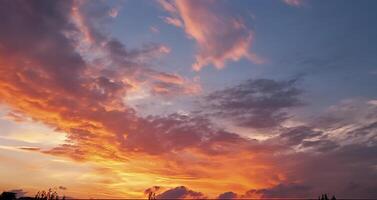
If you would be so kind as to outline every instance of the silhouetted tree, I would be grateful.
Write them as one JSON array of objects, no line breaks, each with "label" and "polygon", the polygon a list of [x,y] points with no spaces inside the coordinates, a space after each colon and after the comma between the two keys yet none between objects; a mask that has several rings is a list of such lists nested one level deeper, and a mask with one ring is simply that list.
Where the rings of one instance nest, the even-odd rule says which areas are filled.
[{"label": "silhouetted tree", "polygon": [[16,193],[12,192],[3,192],[0,196],[0,200],[16,200]]},{"label": "silhouetted tree", "polygon": [[[318,196],[318,200],[331,200],[329,199],[327,194],[321,194],[321,196]],[[336,200],[336,198],[334,194],[331,199],[332,200]]]},{"label": "silhouetted tree", "polygon": [[156,198],[156,193],[152,191],[148,193],[148,200],[155,200]]},{"label": "silhouetted tree", "polygon": [[[47,192],[45,191],[39,191],[36,195],[34,199],[37,200],[59,200],[59,196],[57,192],[54,190],[53,190],[50,188]],[[63,195],[63,200],[65,200],[65,198]]]}]

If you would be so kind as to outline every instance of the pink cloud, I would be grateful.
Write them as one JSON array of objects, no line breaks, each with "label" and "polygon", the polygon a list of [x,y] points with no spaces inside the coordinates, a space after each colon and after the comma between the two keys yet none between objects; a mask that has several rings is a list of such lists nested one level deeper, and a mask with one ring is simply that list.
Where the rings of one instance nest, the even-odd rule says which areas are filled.
[{"label": "pink cloud", "polygon": [[168,24],[178,27],[182,28],[183,27],[183,23],[180,19],[171,17],[164,17],[163,20],[164,18],[164,22],[166,22]]},{"label": "pink cloud", "polygon": [[164,18],[164,21],[168,23],[184,29],[188,37],[196,41],[198,48],[192,68],[197,71],[201,70],[204,66],[213,65],[219,69],[223,68],[228,61],[237,61],[241,59],[247,59],[258,64],[265,62],[254,53],[250,51],[254,37],[255,37],[253,31],[246,26],[241,19],[231,16],[216,5],[211,1],[202,1],[196,2],[184,0],[179,1],[159,1],[163,8],[172,16]]},{"label": "pink cloud", "polygon": [[116,18],[118,16],[119,12],[119,8],[113,8],[109,10],[108,15],[113,18]]}]

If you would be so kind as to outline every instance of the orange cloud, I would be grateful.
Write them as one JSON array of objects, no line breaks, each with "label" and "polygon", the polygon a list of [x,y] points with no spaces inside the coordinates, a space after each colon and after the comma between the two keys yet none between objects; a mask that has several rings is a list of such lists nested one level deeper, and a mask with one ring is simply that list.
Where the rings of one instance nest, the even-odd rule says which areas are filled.
[{"label": "orange cloud", "polygon": [[[84,191],[79,186],[75,192],[83,196],[100,191],[100,196],[142,197],[144,189],[150,185],[159,185],[170,189],[184,184],[177,189],[193,195],[197,190],[211,198],[229,190],[239,194],[249,190],[251,194],[286,194],[288,196],[296,192],[296,186],[304,182],[321,186],[307,194],[318,194],[323,188],[338,188],[338,184],[355,179],[357,174],[350,174],[349,172],[365,172],[362,181],[366,181],[368,186],[375,183],[372,181],[363,180],[364,177],[375,177],[375,173],[367,171],[374,166],[376,147],[367,145],[345,145],[340,147],[323,135],[322,131],[313,131],[310,127],[294,128],[288,130],[281,126],[281,131],[267,140],[261,141],[241,136],[218,127],[202,112],[190,113],[186,115],[173,114],[165,116],[142,116],[123,102],[131,90],[146,83],[150,88],[156,88],[156,95],[178,93],[199,87],[196,82],[176,74],[167,74],[149,69],[144,65],[156,52],[167,53],[168,50],[159,45],[147,45],[139,49],[127,50],[123,44],[94,28],[93,20],[71,1],[0,1],[0,13],[7,17],[0,18],[0,101],[33,120],[41,122],[60,132],[66,132],[67,139],[64,144],[45,150],[36,148],[21,148],[35,153],[37,151],[45,154],[71,158],[72,160],[97,167],[95,173],[86,174],[83,180],[97,183],[91,190]],[[181,1],[174,4],[184,20],[186,32],[199,43],[198,69],[209,63],[220,67],[228,60],[236,60],[249,54],[245,47],[250,47],[253,36],[240,21],[221,17],[207,7],[191,5],[189,1]],[[234,98],[224,98],[221,105],[234,105]],[[208,19],[208,29],[199,26],[199,19]],[[72,16],[80,15],[83,23],[72,23]],[[248,97],[254,90],[235,90]],[[91,39],[84,45],[79,39],[86,38],[86,29]],[[274,84],[266,84],[266,90],[273,90],[280,87]],[[265,105],[265,101],[257,101],[261,99],[247,98],[247,100]],[[371,123],[358,128],[371,129],[376,125]],[[54,175],[64,177],[65,169],[62,169]],[[323,183],[323,175],[334,182]],[[233,39],[224,39],[223,35],[234,35]],[[348,134],[358,135],[358,130]],[[235,102],[243,108],[244,103]],[[313,153],[301,147],[308,147]],[[82,171],[68,177],[74,177]],[[218,28],[216,33],[211,29]],[[213,34],[213,39],[208,37]]]},{"label": "orange cloud", "polygon": [[152,86],[152,91],[153,93],[157,93],[163,95],[176,95],[180,93],[191,95],[195,95],[199,94],[202,90],[200,85],[197,81],[193,81],[186,79],[179,75],[175,74],[159,73],[154,73],[156,74],[151,74],[151,75],[155,81]]},{"label": "orange cloud", "polygon": [[[121,181],[129,179],[136,174],[135,182],[142,181],[142,185],[133,184],[127,186],[143,189],[155,180],[164,179],[163,184],[167,186],[181,182],[190,185],[190,176],[201,180],[200,185],[204,185],[207,180],[205,173],[212,173],[211,178],[217,173],[202,167],[201,163],[208,159],[207,155],[220,153],[229,150],[219,144],[231,144],[213,137],[223,133],[208,129],[208,133],[203,132],[193,133],[201,130],[195,128],[195,124],[204,120],[187,119],[178,117],[144,119],[137,116],[134,110],[123,103],[123,98],[130,89],[130,84],[124,78],[135,80],[138,85],[138,78],[132,77],[140,73],[136,70],[132,71],[121,70],[117,73],[109,69],[105,70],[100,68],[93,70],[93,63],[88,61],[77,49],[81,45],[77,45],[75,38],[66,35],[67,32],[81,34],[83,30],[91,30],[65,25],[70,23],[70,13],[75,5],[68,1],[54,4],[59,14],[51,17],[50,12],[35,12],[40,5],[34,2],[29,2],[29,7],[37,17],[31,19],[24,10],[26,7],[14,4],[12,12],[19,13],[18,21],[6,20],[1,21],[5,31],[0,32],[0,41],[2,45],[0,49],[0,101],[36,121],[42,122],[59,131],[67,133],[67,143],[46,151],[36,148],[22,148],[26,150],[40,151],[52,155],[69,157],[76,161],[102,163],[104,167],[110,170],[111,177],[120,177]],[[157,82],[158,87],[172,88],[176,91],[186,87],[187,81],[181,76],[140,69],[148,74],[145,77],[152,79],[151,83]],[[142,51],[132,52],[130,57],[116,57],[127,51],[119,43],[112,41],[111,45],[106,53],[115,57],[110,57],[113,62],[123,67],[127,64],[137,63],[139,55],[150,51]],[[45,35],[35,32],[19,30],[20,26],[27,28],[31,24],[43,27]],[[193,168],[185,168],[186,163],[185,156],[191,159],[195,159],[197,163]],[[112,188],[113,180],[106,185],[116,191],[120,191],[121,187]],[[214,141],[197,142],[204,139],[205,134]],[[40,17],[49,19],[48,23],[38,20]],[[194,93],[194,90],[183,89],[189,93]],[[10,23],[16,23],[20,25],[16,28]],[[97,40],[91,40],[95,45]],[[147,158],[148,162],[143,160]]]}]

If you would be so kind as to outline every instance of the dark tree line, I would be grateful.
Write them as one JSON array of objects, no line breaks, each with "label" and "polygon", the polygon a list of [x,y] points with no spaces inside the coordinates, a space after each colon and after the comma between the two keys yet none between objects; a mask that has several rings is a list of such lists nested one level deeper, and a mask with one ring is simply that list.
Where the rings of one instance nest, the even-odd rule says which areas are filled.
[{"label": "dark tree line", "polygon": [[[328,194],[322,194],[319,198],[318,196],[318,200],[330,200],[327,195]],[[333,195],[331,199],[332,200],[336,200],[336,197]]]},{"label": "dark tree line", "polygon": [[12,192],[3,192],[0,196],[0,200],[64,200],[66,199],[65,196],[59,196],[58,193],[54,190],[50,188],[50,189],[46,191],[42,190],[43,191],[38,191],[36,195],[33,197],[19,197],[18,199],[16,193]]}]

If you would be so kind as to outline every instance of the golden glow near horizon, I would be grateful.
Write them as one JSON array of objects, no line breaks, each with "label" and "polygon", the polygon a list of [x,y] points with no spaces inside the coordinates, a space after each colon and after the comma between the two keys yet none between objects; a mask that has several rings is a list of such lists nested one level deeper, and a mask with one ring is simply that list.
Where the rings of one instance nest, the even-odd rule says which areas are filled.
[{"label": "golden glow near horizon", "polygon": [[[200,189],[203,193],[214,196],[218,195],[218,191],[224,191],[229,190],[242,192],[251,187],[257,188],[261,186],[244,177],[245,170],[242,166],[243,160],[226,156],[216,156],[216,162],[210,161],[208,157],[191,150],[184,152],[188,156],[186,161],[192,165],[188,170],[173,162],[169,162],[170,157],[162,158],[140,154],[127,155],[127,160],[120,161],[89,154],[86,162],[80,162],[62,157],[57,157],[40,152],[40,149],[46,149],[66,143],[65,136],[42,124],[28,120],[15,122],[4,114],[10,110],[4,108],[3,116],[0,122],[4,127],[9,127],[9,131],[0,137],[1,145],[0,159],[2,163],[0,173],[2,179],[11,180],[6,184],[2,183],[0,187],[9,190],[21,187],[31,195],[42,188],[57,188],[61,185],[69,189],[65,191],[59,191],[80,198],[94,197],[99,198],[119,198],[123,197],[136,198],[144,197],[143,191],[150,185],[158,185],[167,189],[182,185],[195,189]],[[210,165],[218,165],[217,170],[213,169]],[[240,152],[238,156],[249,156]],[[253,166],[259,168],[264,168],[268,166]],[[215,179],[221,175],[223,179]],[[237,170],[233,167],[237,165]]]}]

